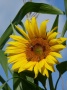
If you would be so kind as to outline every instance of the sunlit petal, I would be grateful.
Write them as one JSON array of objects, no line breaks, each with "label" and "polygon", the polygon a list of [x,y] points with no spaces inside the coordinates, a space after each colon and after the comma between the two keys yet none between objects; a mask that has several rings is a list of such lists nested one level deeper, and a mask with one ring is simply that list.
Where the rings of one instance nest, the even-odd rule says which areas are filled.
[{"label": "sunlit petal", "polygon": [[39,37],[39,32],[36,19],[37,18],[33,17],[31,22],[32,24],[32,28],[33,26],[34,33],[36,37]]},{"label": "sunlit petal", "polygon": [[51,51],[59,51],[64,49],[65,48],[67,47],[61,44],[57,44],[59,45],[55,45],[50,47]]},{"label": "sunlit petal", "polygon": [[28,34],[31,39],[34,38],[35,34],[34,36],[34,33],[31,22],[28,20],[26,20],[25,23],[26,30],[28,31]]},{"label": "sunlit petal", "polygon": [[40,31],[40,36],[43,38],[47,37],[46,36],[46,26],[49,20],[46,20],[42,22],[40,28],[39,33]]},{"label": "sunlit petal", "polygon": [[38,64],[37,62],[35,66],[34,66],[35,78],[37,77],[38,73]]},{"label": "sunlit petal", "polygon": [[16,29],[23,35],[24,35],[26,39],[29,39],[28,35],[23,31],[24,30],[19,27],[15,25]]},{"label": "sunlit petal", "polygon": [[60,53],[54,52],[50,52],[50,55],[60,58],[62,58],[62,55]]}]

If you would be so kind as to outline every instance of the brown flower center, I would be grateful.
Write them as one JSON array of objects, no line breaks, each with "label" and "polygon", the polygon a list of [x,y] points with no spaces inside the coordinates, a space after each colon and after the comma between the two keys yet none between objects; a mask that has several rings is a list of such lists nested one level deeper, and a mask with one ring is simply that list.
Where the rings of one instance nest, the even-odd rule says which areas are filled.
[{"label": "brown flower center", "polygon": [[29,44],[27,46],[26,51],[26,55],[28,60],[39,61],[42,59],[43,59],[48,55],[50,51],[50,47],[47,40],[45,40],[41,38],[36,38],[32,40],[31,40]]},{"label": "brown flower center", "polygon": [[39,44],[38,43],[34,46],[33,46],[31,50],[36,54],[39,55],[37,54],[42,55],[43,51],[43,47]]}]

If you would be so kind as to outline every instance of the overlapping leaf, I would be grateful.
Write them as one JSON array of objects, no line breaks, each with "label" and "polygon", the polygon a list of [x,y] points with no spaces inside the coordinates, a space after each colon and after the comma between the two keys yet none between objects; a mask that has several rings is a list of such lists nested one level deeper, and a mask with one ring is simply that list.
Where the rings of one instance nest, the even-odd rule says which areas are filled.
[{"label": "overlapping leaf", "polygon": [[61,62],[60,64],[56,65],[56,67],[60,74],[62,74],[67,71],[67,61],[63,61],[65,62]]},{"label": "overlapping leaf", "polygon": [[17,90],[19,89],[17,89],[19,84],[20,89],[19,90],[43,90],[43,89],[33,83],[25,78],[27,76],[23,73],[19,73],[21,74],[15,73],[14,74],[14,84],[12,85],[14,85],[13,89],[16,90]]},{"label": "overlapping leaf", "polygon": [[[20,22],[23,18],[28,12],[34,12],[48,14],[64,14],[63,11],[62,11],[59,9],[53,6],[46,4],[42,3],[38,3],[28,2],[23,6],[22,7],[16,16],[12,23],[14,25],[20,23]],[[9,35],[12,34],[13,30],[12,32],[12,28],[10,24],[8,27],[1,37],[0,42],[0,48],[2,49],[4,45],[9,38]]]},{"label": "overlapping leaf", "polygon": [[11,89],[7,83],[2,77],[1,75],[0,77],[0,82],[3,84],[0,86],[0,90],[11,90]]}]

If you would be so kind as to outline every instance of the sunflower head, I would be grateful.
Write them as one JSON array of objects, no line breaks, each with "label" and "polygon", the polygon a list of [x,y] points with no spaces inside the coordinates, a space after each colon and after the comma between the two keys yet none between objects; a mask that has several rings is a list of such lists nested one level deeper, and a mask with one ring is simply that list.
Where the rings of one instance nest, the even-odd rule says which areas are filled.
[{"label": "sunflower head", "polygon": [[38,30],[37,22],[35,17],[31,17],[33,18],[30,20],[26,20],[25,23],[26,32],[24,32],[24,30],[17,26],[15,26],[16,28],[23,36],[15,35],[10,35],[10,38],[14,39],[13,40],[7,43],[9,44],[7,48],[6,49],[5,53],[9,54],[8,55],[8,60],[9,58],[8,62],[11,63],[12,63],[12,68],[14,71],[18,71],[18,73],[19,73],[25,70],[33,71],[34,69],[35,77],[37,77],[39,71],[42,75],[49,77],[48,70],[49,70],[53,72],[54,72],[54,64],[58,64],[59,63],[57,59],[58,58],[62,58],[62,56],[59,51],[64,49],[65,47],[62,43],[67,40],[67,38],[63,38],[63,37],[56,38],[56,37],[58,34],[58,32],[55,32],[55,31],[57,27],[53,28],[51,31],[47,32],[46,29],[47,24],[49,20],[46,20],[42,22],[39,29]]}]

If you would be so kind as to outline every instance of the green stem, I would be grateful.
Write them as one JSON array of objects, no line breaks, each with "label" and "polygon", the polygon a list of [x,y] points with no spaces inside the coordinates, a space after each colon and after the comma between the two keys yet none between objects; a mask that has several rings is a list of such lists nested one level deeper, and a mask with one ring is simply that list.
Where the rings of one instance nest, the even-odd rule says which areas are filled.
[{"label": "green stem", "polygon": [[49,82],[50,90],[55,90],[53,84],[52,76],[50,72],[49,73]]},{"label": "green stem", "polygon": [[57,89],[57,86],[59,81],[61,77],[61,75],[60,73],[56,83],[55,88],[55,90]]}]

